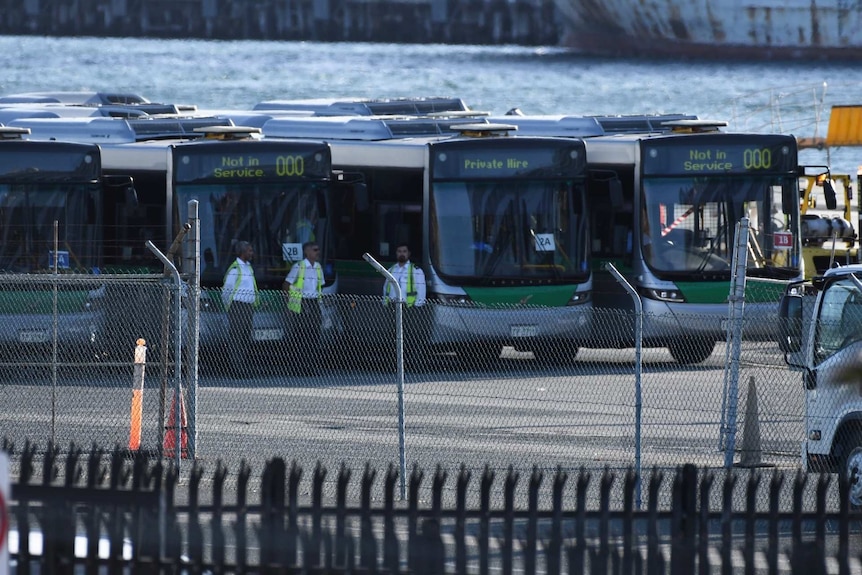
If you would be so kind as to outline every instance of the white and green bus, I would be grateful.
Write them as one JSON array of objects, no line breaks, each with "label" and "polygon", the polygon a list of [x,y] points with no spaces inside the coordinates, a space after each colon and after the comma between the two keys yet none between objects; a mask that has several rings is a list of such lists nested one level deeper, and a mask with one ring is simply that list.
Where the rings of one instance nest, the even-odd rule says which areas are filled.
[{"label": "white and green bus", "polygon": [[[682,363],[700,363],[710,356],[717,341],[725,339],[735,230],[743,215],[750,221],[745,300],[745,338],[773,341],[778,301],[788,282],[802,277],[799,195],[796,139],[789,135],[720,132],[724,123],[699,120],[681,115],[662,116],[556,117],[505,117],[531,134],[560,135],[578,125],[599,121],[606,135],[585,138],[590,178],[588,197],[591,206],[595,309],[621,312],[633,319],[634,302],[611,275],[600,270],[605,262],[612,262],[638,292],[644,306],[643,345],[668,348],[673,358]],[[633,345],[634,324],[632,319],[608,330],[606,321],[591,340],[598,347],[623,347]]]},{"label": "white and green bus", "polygon": [[129,178],[116,178],[104,175],[100,148],[92,144],[51,141],[30,141],[27,128],[0,127],[0,281],[0,348],[20,362],[22,350],[47,352],[57,347],[67,360],[79,362],[92,361],[104,343],[104,291],[99,280],[108,261],[104,244],[111,241],[112,230],[104,227],[115,207],[126,203],[132,188]]},{"label": "white and green bus", "polygon": [[433,350],[455,352],[466,359],[485,361],[498,358],[504,345],[533,352],[542,359],[573,359],[584,335],[589,332],[592,286],[589,218],[586,191],[587,160],[582,140],[513,136],[511,126],[477,123],[475,119],[351,117],[319,118],[277,117],[263,124],[265,140],[288,138],[323,138],[332,150],[333,168],[365,183],[361,194],[343,193],[331,202],[334,244],[333,255],[341,304],[338,318],[351,348],[386,336],[370,335],[376,313],[379,322],[383,279],[362,259],[365,252],[387,265],[393,263],[397,244],[409,244],[412,260],[424,269],[430,305],[425,309]]}]

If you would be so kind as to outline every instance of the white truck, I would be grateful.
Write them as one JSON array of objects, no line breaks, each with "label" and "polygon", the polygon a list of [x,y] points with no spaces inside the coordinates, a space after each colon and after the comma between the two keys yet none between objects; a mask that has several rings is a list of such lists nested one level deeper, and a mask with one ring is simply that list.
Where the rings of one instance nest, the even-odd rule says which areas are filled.
[{"label": "white truck", "polygon": [[857,508],[862,507],[862,263],[848,266],[833,268],[807,282],[796,282],[789,287],[780,303],[779,312],[783,328],[779,344],[788,364],[803,371],[805,435],[802,452],[803,466],[810,471],[838,472],[848,479],[850,505]]}]

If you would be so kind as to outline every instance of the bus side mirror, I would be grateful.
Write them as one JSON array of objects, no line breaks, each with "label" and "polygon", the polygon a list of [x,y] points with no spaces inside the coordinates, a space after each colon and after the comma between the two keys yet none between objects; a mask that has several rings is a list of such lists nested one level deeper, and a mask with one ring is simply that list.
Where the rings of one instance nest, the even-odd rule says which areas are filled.
[{"label": "bus side mirror", "polygon": [[616,177],[608,181],[608,189],[610,202],[615,211],[620,211],[624,206],[623,190],[621,181]]},{"label": "bus side mirror", "polygon": [[364,212],[368,211],[370,204],[367,186],[364,182],[354,183],[353,190],[356,210],[360,212]]},{"label": "bus side mirror", "polygon": [[782,193],[782,214],[791,214],[797,211],[800,200],[800,196],[799,191],[795,188],[788,187],[784,186]]},{"label": "bus side mirror", "polygon": [[114,188],[122,188],[124,195],[124,204],[129,207],[137,207],[138,201],[136,190],[134,186],[134,182],[132,176],[114,175],[108,175],[103,177],[104,184],[109,187]]},{"label": "bus side mirror", "polygon": [[785,353],[795,353],[800,351],[802,347],[803,299],[801,295],[793,294],[784,294],[779,303],[779,336],[778,341],[779,349]]}]

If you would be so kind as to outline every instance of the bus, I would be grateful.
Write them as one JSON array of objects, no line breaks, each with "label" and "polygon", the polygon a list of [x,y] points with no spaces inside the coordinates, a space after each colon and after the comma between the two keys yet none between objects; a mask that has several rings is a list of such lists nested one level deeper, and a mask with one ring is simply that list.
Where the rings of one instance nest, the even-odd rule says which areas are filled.
[{"label": "bus", "polygon": [[[667,347],[676,362],[697,364],[709,358],[717,341],[725,338],[736,226],[744,215],[750,219],[745,299],[745,338],[773,341],[777,304],[788,282],[802,277],[797,157],[796,139],[790,135],[719,133],[714,123],[685,120],[675,123],[686,133],[626,134],[599,137],[586,140],[591,176],[590,199],[594,221],[605,225],[594,226],[593,245],[596,261],[613,261],[641,296],[644,314],[643,345]],[[596,274],[595,307],[627,310],[634,309],[632,300],[609,274]],[[613,334],[619,345],[630,345],[630,339]]]},{"label": "bus", "polygon": [[[262,140],[251,137],[257,130],[244,127],[204,129],[207,137],[193,142],[173,143],[168,146],[167,197],[171,212],[168,218],[171,234],[188,218],[188,205],[191,200],[199,201],[202,264],[201,345],[204,352],[217,352],[228,345],[228,324],[220,293],[226,268],[236,259],[235,242],[240,239],[251,242],[255,253],[253,263],[259,293],[252,334],[256,346],[284,355],[296,335],[281,287],[293,264],[303,259],[302,243],[313,240],[320,246],[324,280],[323,295],[334,294],[337,288],[332,255],[332,229],[330,201],[341,193],[351,193],[361,181],[343,183],[333,171],[329,146],[323,141]],[[329,298],[323,298],[324,338],[330,339],[329,330],[333,324]]]},{"label": "bus", "polygon": [[334,240],[333,252],[339,297],[338,317],[342,336],[348,338],[345,348],[352,349],[386,337],[381,326],[380,298],[384,281],[362,258],[366,252],[387,266],[394,263],[396,245],[408,243],[414,262],[424,267],[428,298],[435,304],[428,306],[431,351],[452,352],[469,362],[487,362],[498,358],[504,346],[532,352],[541,360],[573,359],[582,336],[589,331],[592,285],[586,188],[587,164],[584,142],[575,139],[514,137],[512,127],[469,119],[353,117],[333,118],[274,117],[263,125],[265,140],[322,136],[331,147],[333,167],[348,179],[359,178],[366,182],[361,195],[342,194],[331,203]]},{"label": "bus", "polygon": [[[254,351],[262,354],[276,350],[294,335],[281,286],[292,264],[301,259],[301,243],[307,240],[318,241],[323,251],[325,295],[336,290],[334,268],[330,260],[331,236],[328,202],[339,195],[329,188],[351,189],[362,182],[343,183],[332,170],[329,146],[321,141],[264,140],[256,136],[259,129],[233,126],[231,120],[196,117],[157,120],[102,118],[85,119],[22,119],[14,123],[28,125],[40,138],[60,137],[118,142],[101,146],[103,174],[128,176],[134,180],[139,202],[116,217],[119,230],[113,246],[113,260],[129,271],[144,273],[158,272],[162,265],[143,247],[148,239],[160,246],[168,246],[188,219],[188,202],[199,201],[201,252],[201,288],[200,342],[204,366],[220,361],[230,343],[227,318],[220,294],[226,268],[236,259],[236,242],[244,240],[252,243],[255,253],[253,264],[259,293],[253,328]],[[149,331],[142,324],[137,331]]]},{"label": "bus", "polygon": [[589,129],[594,122],[602,125],[603,134],[585,138],[590,176],[589,195],[593,225],[594,305],[597,314],[620,312],[629,320],[597,321],[589,346],[626,348],[634,343],[634,301],[611,275],[601,270],[606,261],[613,263],[640,295],[644,311],[643,346],[666,347],[677,362],[702,363],[712,354],[716,342],[725,339],[735,226],[743,216],[749,216],[750,228],[745,304],[745,338],[773,341],[777,304],[788,282],[803,275],[796,139],[790,135],[721,132],[726,124],[683,114],[634,116],[521,116],[489,117],[489,121],[509,121],[525,133],[558,136]]},{"label": "bus", "polygon": [[[52,348],[55,341],[65,356],[91,362],[103,344],[104,316],[102,302],[104,294],[97,281],[105,263],[104,243],[111,240],[106,236],[104,223],[115,205],[124,203],[133,191],[130,179],[106,177],[101,169],[100,147],[92,144],[27,140],[30,131],[25,128],[0,127],[0,271],[0,349],[19,358],[22,348],[46,351]],[[92,275],[94,281],[51,281],[57,276],[71,273]],[[32,278],[24,281],[23,274]]]},{"label": "bus", "polygon": [[460,97],[426,97],[408,98],[400,98],[364,99],[360,98],[354,99],[327,98],[309,99],[277,99],[261,101],[253,106],[253,110],[268,112],[288,112],[318,116],[425,116],[439,114],[455,115],[459,113],[478,113],[472,111]]}]

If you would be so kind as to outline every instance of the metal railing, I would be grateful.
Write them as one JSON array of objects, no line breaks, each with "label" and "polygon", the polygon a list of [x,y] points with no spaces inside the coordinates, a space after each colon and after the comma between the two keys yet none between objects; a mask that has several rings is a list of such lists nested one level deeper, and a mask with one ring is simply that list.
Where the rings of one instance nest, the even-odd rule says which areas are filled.
[{"label": "metal railing", "polygon": [[[719,480],[711,471],[684,464],[671,473],[655,470],[646,478],[648,507],[639,511],[634,505],[636,474],[605,471],[595,477],[584,469],[573,475],[561,469],[549,475],[534,469],[526,478],[512,468],[501,477],[487,467],[479,478],[479,500],[468,499],[472,473],[462,468],[454,479],[454,501],[447,501],[449,475],[439,466],[431,478],[430,499],[422,505],[418,495],[426,475],[416,466],[409,477],[410,500],[405,508],[396,502],[397,469],[391,465],[383,477],[381,494],[376,469],[367,465],[357,481],[348,467],[339,468],[334,493],[326,491],[327,468],[319,464],[306,479],[303,467],[279,457],[268,460],[257,484],[248,465],[239,465],[235,489],[226,487],[227,468],[217,463],[210,493],[202,488],[203,467],[195,463],[185,485],[179,486],[177,468],[138,457],[131,461],[118,449],[109,455],[94,446],[86,458],[74,444],[64,459],[50,443],[42,458],[40,479],[35,445],[27,444],[20,455],[22,473],[12,488],[12,529],[19,536],[11,554],[16,573],[67,572],[80,565],[89,573],[135,569],[185,569],[191,572],[261,572],[287,568],[336,573],[488,573],[492,571],[535,573],[722,573],[761,570],[771,573],[827,573],[827,557],[843,575],[859,568],[859,539],[850,532],[862,516],[845,505],[828,512],[825,500],[830,477],[822,474],[816,481],[817,509],[805,510],[802,498],[810,479],[804,474],[775,474],[766,482],[760,472],[751,472],[745,482],[734,472]],[[757,508],[758,493],[766,483],[768,507]],[[670,484],[670,500],[666,510],[660,502],[665,484]],[[721,505],[710,504],[710,493],[717,488],[723,493]],[[789,490],[794,505],[781,511],[780,500]],[[29,547],[35,536],[43,541],[40,553]],[[611,492],[622,490],[622,504],[614,503]],[[358,505],[350,502],[358,483]]]}]

